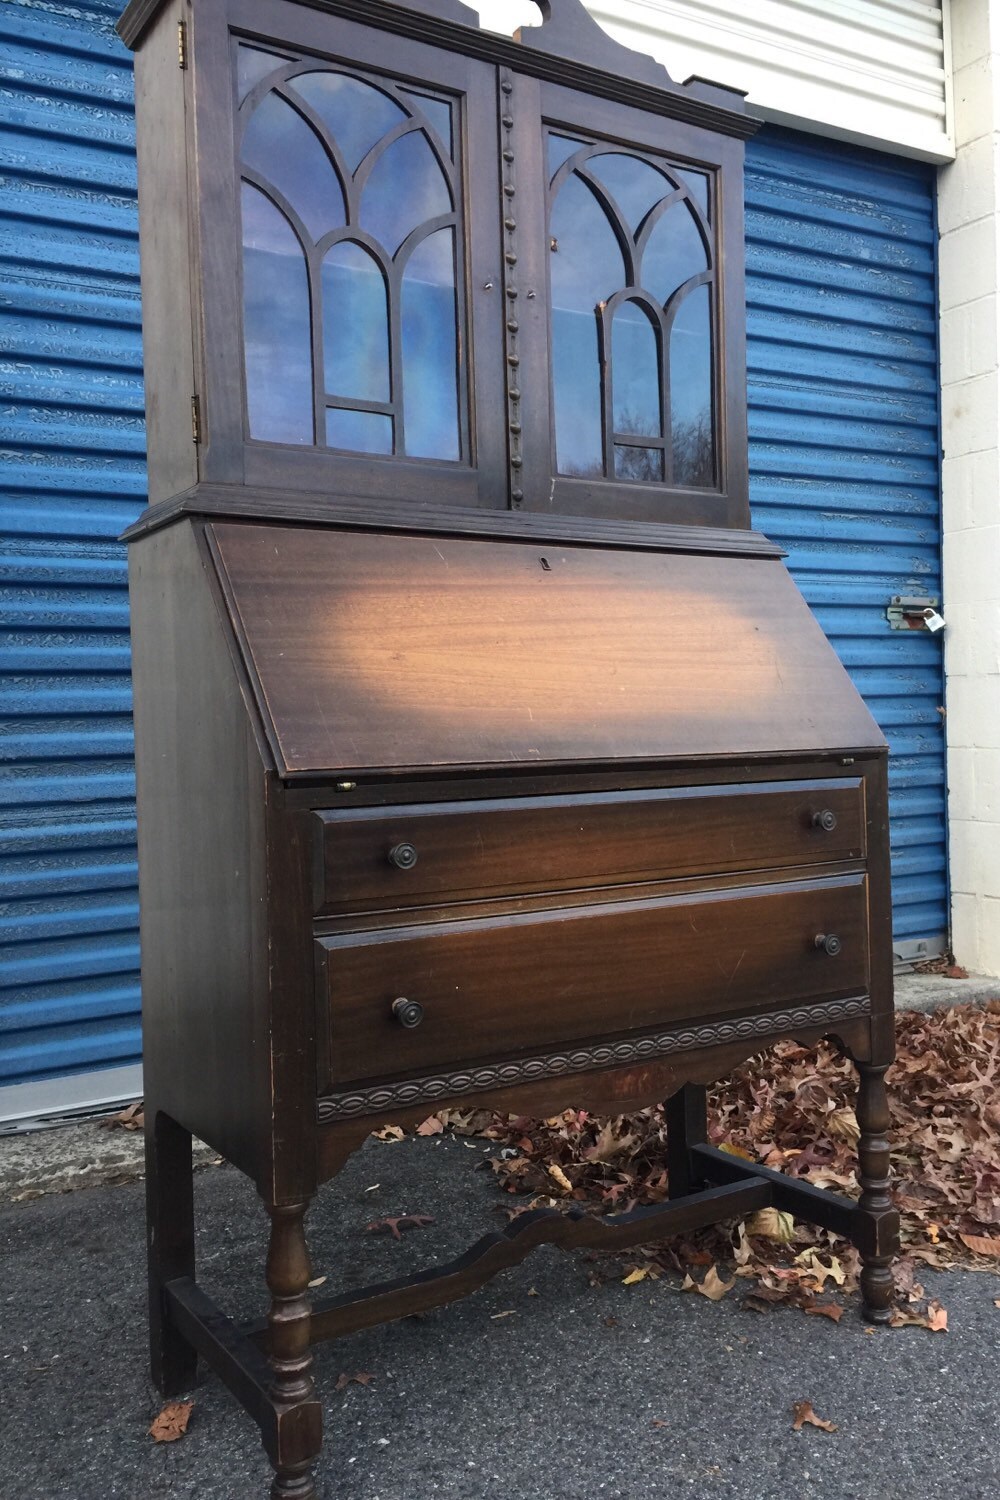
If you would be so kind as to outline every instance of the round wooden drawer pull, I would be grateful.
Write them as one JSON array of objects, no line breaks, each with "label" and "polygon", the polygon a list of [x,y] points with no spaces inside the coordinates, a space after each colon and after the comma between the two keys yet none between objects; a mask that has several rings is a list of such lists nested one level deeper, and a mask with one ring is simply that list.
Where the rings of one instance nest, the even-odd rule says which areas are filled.
[{"label": "round wooden drawer pull", "polygon": [[834,934],[816,934],[814,941],[815,947],[830,956],[838,956],[843,948],[840,938]]},{"label": "round wooden drawer pull", "polygon": [[387,856],[390,864],[401,870],[411,870],[416,864],[419,857],[415,848],[410,842],[402,842],[392,847]]},{"label": "round wooden drawer pull", "polygon": [[423,1006],[418,1002],[402,997],[397,997],[392,1004],[392,1013],[397,1022],[406,1029],[412,1029],[421,1024],[424,1014]]},{"label": "round wooden drawer pull", "polygon": [[832,810],[826,809],[814,813],[812,819],[812,826],[825,832],[833,832],[837,826],[837,819],[835,814]]}]

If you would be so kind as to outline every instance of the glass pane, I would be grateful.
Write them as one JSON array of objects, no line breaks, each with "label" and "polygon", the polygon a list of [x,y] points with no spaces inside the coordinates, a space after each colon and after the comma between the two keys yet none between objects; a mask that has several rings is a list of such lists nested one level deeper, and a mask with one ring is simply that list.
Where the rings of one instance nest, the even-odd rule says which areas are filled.
[{"label": "glass pane", "polygon": [[409,90],[402,91],[418,110],[422,111],[426,118],[440,138],[450,157],[453,153],[452,126],[452,114],[451,107],[446,101],[419,94]]},{"label": "glass pane", "polygon": [[329,158],[314,131],[286,101],[273,93],[265,96],[252,114],[243,139],[242,154],[244,163],[263,177],[287,200],[315,239],[346,222],[343,192]]},{"label": "glass pane", "polygon": [[256,84],[285,63],[288,59],[240,43],[237,49],[237,75],[238,97],[241,103]]},{"label": "glass pane", "polygon": [[443,228],[421,241],[408,258],[402,281],[402,350],[405,450],[408,456],[455,460],[460,457],[458,397],[458,352],[455,277],[454,232]]},{"label": "glass pane", "polygon": [[344,74],[326,71],[298,75],[291,85],[310,104],[326,125],[342,153],[349,170],[353,173],[369,150],[390,130],[407,118],[405,113],[397,103],[372,85]]},{"label": "glass pane", "polygon": [[598,303],[608,299],[625,284],[625,269],[621,249],[608,217],[592,192],[577,176],[573,175],[565,182],[554,203],[551,219],[550,268],[554,307],[581,311],[593,318]]},{"label": "glass pane", "polygon": [[303,250],[288,221],[267,198],[253,186],[242,185],[243,242],[244,350],[250,435],[255,439],[287,443],[313,443],[314,437],[309,291]]},{"label": "glass pane", "polygon": [[661,436],[661,385],[657,335],[647,314],[636,303],[626,302],[619,307],[614,317],[612,343],[613,422],[615,435]]},{"label": "glass pane", "polygon": [[552,211],[550,264],[552,295],[553,381],[556,434],[557,468],[563,474],[591,475],[604,473],[601,382],[597,326],[597,306],[623,287],[625,274],[622,252],[609,220],[591,191],[575,174],[566,181],[557,197]]},{"label": "glass pane", "polygon": [[663,198],[675,191],[674,185],[650,165],[637,157],[615,153],[592,157],[586,162],[587,167],[610,191],[622,211],[628,226],[635,232],[651,208]]},{"label": "glass pane", "polygon": [[705,216],[706,220],[709,220],[709,188],[708,179],[705,174],[691,170],[677,170],[676,175],[686,184]]},{"label": "glass pane", "polygon": [[564,162],[585,144],[581,141],[549,132],[547,140],[548,167],[550,180]]},{"label": "glass pane", "polygon": [[674,482],[679,485],[709,487],[715,484],[712,406],[712,354],[709,286],[699,286],[681,302],[673,324],[670,345],[671,415]]},{"label": "glass pane", "polygon": [[708,268],[706,250],[691,209],[682,201],[667,210],[653,227],[644,252],[640,272],[640,280],[642,287],[662,304],[666,304],[673,292],[688,279]]},{"label": "glass pane", "polygon": [[373,167],[362,194],[361,225],[393,255],[412,231],[431,218],[449,212],[452,206],[449,190],[440,165],[423,132],[414,131],[404,136],[388,147]]},{"label": "glass pane", "polygon": [[328,407],[326,414],[326,442],[328,446],[350,451],[375,455],[387,455],[393,452],[393,423],[389,416],[380,413]]},{"label": "glass pane", "polygon": [[322,288],[325,388],[328,395],[348,397],[357,400],[388,401],[390,397],[388,325],[385,282],[380,268],[368,252],[352,242],[340,242],[332,247],[324,259],[322,269]]},{"label": "glass pane", "polygon": [[629,445],[617,445],[614,450],[615,478],[622,480],[656,482],[663,482],[663,453],[661,449],[633,447]]}]

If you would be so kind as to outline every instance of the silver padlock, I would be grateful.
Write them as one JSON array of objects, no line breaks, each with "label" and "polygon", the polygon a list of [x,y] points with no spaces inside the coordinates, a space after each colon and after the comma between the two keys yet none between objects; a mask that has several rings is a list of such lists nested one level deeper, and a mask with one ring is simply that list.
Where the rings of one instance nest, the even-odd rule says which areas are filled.
[{"label": "silver padlock", "polygon": [[923,612],[923,617],[928,631],[934,633],[944,628],[945,624],[943,616],[932,607],[928,607]]}]

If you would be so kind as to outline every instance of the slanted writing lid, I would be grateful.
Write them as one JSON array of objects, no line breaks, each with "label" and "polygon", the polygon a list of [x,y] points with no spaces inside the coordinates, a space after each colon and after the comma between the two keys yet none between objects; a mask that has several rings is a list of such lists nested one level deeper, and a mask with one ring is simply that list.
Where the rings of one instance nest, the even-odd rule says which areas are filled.
[{"label": "slanted writing lid", "polygon": [[467,768],[824,751],[882,746],[877,727],[781,562],[748,558],[626,552],[595,548],[363,533],[226,522],[208,527],[211,548],[278,769],[284,775],[431,767]]}]

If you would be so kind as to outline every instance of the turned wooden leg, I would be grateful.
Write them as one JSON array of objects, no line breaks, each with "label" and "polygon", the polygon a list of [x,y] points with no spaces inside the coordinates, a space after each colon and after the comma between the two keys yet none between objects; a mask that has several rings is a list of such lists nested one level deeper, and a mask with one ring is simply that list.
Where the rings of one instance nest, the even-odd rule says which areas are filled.
[{"label": "turned wooden leg", "polygon": [[704,1180],[692,1172],[690,1150],[692,1146],[705,1144],[707,1140],[707,1089],[700,1085],[686,1084],[666,1101],[668,1186],[668,1195],[670,1199],[683,1197],[704,1187]]},{"label": "turned wooden leg", "polygon": [[194,1276],[195,1262],[192,1153],[191,1135],[167,1115],[147,1107],[145,1129],[148,1274],[151,1372],[154,1383],[165,1396],[175,1396],[189,1389],[196,1379],[197,1353],[175,1328],[162,1290],[171,1279]]},{"label": "turned wooden leg", "polygon": [[321,1407],[315,1397],[311,1374],[309,1281],[310,1265],[304,1231],[306,1203],[270,1206],[271,1231],[267,1263],[267,1284],[272,1297],[268,1320],[268,1347],[273,1378],[272,1395],[277,1415],[276,1443],[269,1455],[275,1471],[270,1500],[318,1500],[311,1469],[320,1451],[322,1439]]},{"label": "turned wooden leg", "polygon": [[885,1080],[886,1066],[858,1064],[859,1088],[856,1110],[860,1130],[859,1155],[861,1195],[856,1211],[854,1240],[862,1259],[861,1285],[864,1317],[875,1324],[890,1322],[894,1293],[893,1260],[899,1249],[899,1216],[892,1204],[889,1187],[890,1153],[888,1134],[890,1115]]}]

